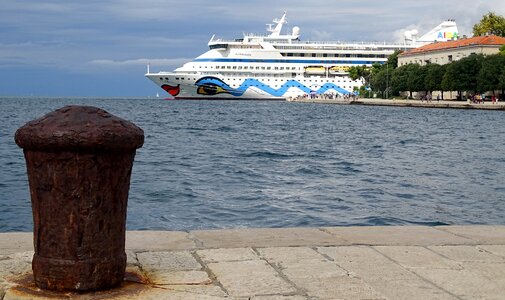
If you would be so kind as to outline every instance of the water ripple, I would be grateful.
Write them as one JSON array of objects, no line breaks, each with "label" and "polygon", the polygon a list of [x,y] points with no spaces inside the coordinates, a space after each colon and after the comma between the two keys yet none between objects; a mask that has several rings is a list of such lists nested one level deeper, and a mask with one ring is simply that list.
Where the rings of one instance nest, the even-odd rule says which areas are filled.
[{"label": "water ripple", "polygon": [[137,151],[130,189],[127,225],[128,229],[183,230],[210,228],[373,225],[505,224],[505,158],[503,112],[319,105],[278,102],[162,101],[147,99],[95,99],[1,98],[0,117],[3,121],[0,133],[0,231],[31,230],[32,222],[29,193],[23,154],[13,141],[14,132],[26,122],[67,104],[80,104],[97,106],[138,125],[145,130],[145,145]]}]

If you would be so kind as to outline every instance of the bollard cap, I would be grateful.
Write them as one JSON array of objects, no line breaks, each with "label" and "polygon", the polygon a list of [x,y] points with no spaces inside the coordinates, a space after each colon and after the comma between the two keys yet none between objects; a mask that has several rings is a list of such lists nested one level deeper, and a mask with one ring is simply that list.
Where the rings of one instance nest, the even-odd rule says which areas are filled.
[{"label": "bollard cap", "polygon": [[16,131],[15,140],[19,147],[25,150],[39,150],[43,151],[62,150],[70,150],[74,151],[87,150],[98,150],[121,151],[133,150],[142,147],[144,140],[144,134],[142,129],[130,122],[115,116],[104,110],[95,107],[87,106],[67,106],[46,114],[41,118],[30,121]]}]

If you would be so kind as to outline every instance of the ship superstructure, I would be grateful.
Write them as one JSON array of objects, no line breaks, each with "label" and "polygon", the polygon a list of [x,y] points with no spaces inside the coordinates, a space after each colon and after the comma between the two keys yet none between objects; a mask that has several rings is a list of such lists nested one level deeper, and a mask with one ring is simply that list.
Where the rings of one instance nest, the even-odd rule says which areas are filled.
[{"label": "ship superstructure", "polygon": [[[395,50],[407,50],[426,44],[426,41],[418,42],[414,31],[406,32],[404,43],[375,43],[313,42],[300,40],[300,28],[295,26],[288,34],[281,34],[283,25],[287,23],[285,12],[281,19],[274,19],[275,27],[271,25],[267,28],[269,35],[244,34],[242,38],[233,40],[223,40],[213,36],[208,43],[210,50],[171,72],[146,73],[147,77],[176,99],[266,99],[279,100],[307,95],[321,94],[348,95],[363,84],[362,79],[352,80],[348,75],[348,71],[351,66],[365,65],[370,66],[375,63],[384,63]],[[457,37],[456,23],[447,21],[439,25],[440,30],[436,29],[421,38],[425,39],[453,39]]]}]

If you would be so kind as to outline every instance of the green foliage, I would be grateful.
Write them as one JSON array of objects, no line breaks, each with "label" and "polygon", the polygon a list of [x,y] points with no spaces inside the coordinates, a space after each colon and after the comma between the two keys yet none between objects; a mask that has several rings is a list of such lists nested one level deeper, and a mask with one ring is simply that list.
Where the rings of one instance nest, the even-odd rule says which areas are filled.
[{"label": "green foliage", "polygon": [[391,77],[388,78],[388,77],[387,71],[385,67],[384,69],[380,68],[381,69],[375,69],[374,75],[371,77],[370,84],[372,91],[381,93],[382,94],[385,92],[388,86],[388,80],[389,78],[390,81]]},{"label": "green foliage", "polygon": [[473,27],[473,35],[478,36],[488,34],[493,34],[499,36],[505,37],[505,18],[492,12],[490,12],[483,16],[479,23],[475,24]]},{"label": "green foliage", "polygon": [[445,70],[445,67],[437,64],[429,64],[425,66],[422,67],[425,69],[424,88],[427,91],[441,91],[443,90],[442,86],[442,82]]},{"label": "green foliage", "polygon": [[499,85],[502,90],[505,89],[505,66],[503,66],[502,65],[501,70],[499,77]]},{"label": "green foliage", "polygon": [[505,45],[502,45],[499,49],[499,54],[505,56]]},{"label": "green foliage", "polygon": [[479,91],[484,91],[497,90],[505,88],[505,86],[500,84],[500,77],[504,67],[505,67],[505,56],[497,54],[488,56],[483,60],[477,79],[477,86]]},{"label": "green foliage", "polygon": [[450,64],[449,63],[445,69],[445,70],[444,74],[442,78],[442,82],[441,84],[442,90],[449,91],[454,91],[458,90],[456,85],[458,68],[457,64],[453,63]]},{"label": "green foliage", "polygon": [[409,70],[411,67],[415,65],[416,64],[407,64],[409,65],[404,65],[397,68],[392,72],[391,85],[391,89],[395,95],[402,91],[408,91]]},{"label": "green foliage", "polygon": [[388,57],[387,64],[388,64],[390,68],[395,69],[398,67],[398,55],[404,52],[401,50],[395,50],[393,54]]},{"label": "green foliage", "polygon": [[464,58],[456,62],[459,68],[458,80],[457,85],[458,89],[456,90],[475,92],[480,92],[477,84],[478,74],[479,74],[484,56],[480,54],[473,54],[469,56]]}]

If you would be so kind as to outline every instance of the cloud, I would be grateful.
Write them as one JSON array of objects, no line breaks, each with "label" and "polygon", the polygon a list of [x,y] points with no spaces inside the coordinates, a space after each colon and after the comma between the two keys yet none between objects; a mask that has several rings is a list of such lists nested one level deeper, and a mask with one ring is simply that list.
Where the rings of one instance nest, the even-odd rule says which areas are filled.
[{"label": "cloud", "polygon": [[[447,18],[456,19],[461,34],[470,34],[473,25],[479,21],[489,10],[505,16],[505,6],[498,0],[485,1],[449,0],[442,3],[438,0],[408,1],[393,0],[386,2],[371,0],[342,0],[338,1],[318,0],[280,0],[273,2],[269,0],[232,1],[214,0],[210,2],[206,0],[179,1],[173,0],[95,0],[79,1],[57,0],[24,0],[20,1],[3,1],[0,13],[0,81],[9,78],[11,70],[19,69],[42,68],[46,71],[83,73],[87,75],[107,72],[114,74],[144,72],[146,64],[150,61],[152,70],[172,70],[206,51],[209,38],[214,34],[219,38],[230,39],[240,37],[243,32],[266,33],[264,25],[281,16],[284,10],[288,13],[287,30],[296,25],[301,28],[301,40],[344,41],[398,41],[403,39],[403,32],[407,29],[417,29],[421,35]],[[24,85],[25,81],[19,81],[18,85]]]},{"label": "cloud", "polygon": [[179,66],[193,59],[189,58],[178,58],[166,59],[160,58],[156,59],[142,58],[137,59],[127,60],[121,61],[105,59],[98,59],[88,62],[89,65],[93,65],[103,67],[120,68],[136,66],[147,66],[148,64],[156,67],[161,66]]}]

